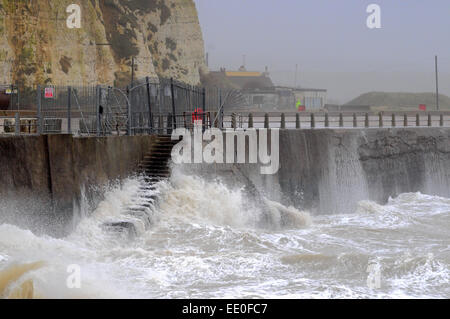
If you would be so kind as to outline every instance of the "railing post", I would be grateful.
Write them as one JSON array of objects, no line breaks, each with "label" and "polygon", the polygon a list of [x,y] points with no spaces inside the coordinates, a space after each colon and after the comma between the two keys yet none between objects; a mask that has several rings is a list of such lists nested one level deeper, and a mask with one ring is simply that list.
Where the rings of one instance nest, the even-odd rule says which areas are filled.
[{"label": "railing post", "polygon": [[71,95],[72,89],[70,85],[68,88],[67,94],[68,92],[68,106],[67,111],[68,129],[68,134],[72,134],[71,125]]},{"label": "railing post", "polygon": [[[100,136],[100,125],[101,127],[100,118],[100,107],[101,95],[100,86],[97,85],[96,90],[96,97],[97,95],[96,102],[96,128],[97,136]],[[129,120],[130,122],[130,119]]]},{"label": "railing post", "polygon": [[365,115],[365,127],[368,128],[370,127],[369,115],[367,112]]},{"label": "railing post", "polygon": [[216,91],[217,96],[216,100],[218,103],[217,109],[220,110],[221,104],[220,91],[221,93],[219,86]]},{"label": "railing post", "polygon": [[343,115],[341,112],[339,115],[339,127],[344,127],[344,122]]},{"label": "railing post", "polygon": [[248,127],[251,128],[255,127],[254,126],[253,114],[251,112],[249,115]]},{"label": "railing post", "polygon": [[202,90],[202,103],[204,111],[206,111],[206,90],[205,86]]},{"label": "railing post", "polygon": [[443,127],[444,125],[444,115],[442,114],[440,114],[440,126]]},{"label": "railing post", "polygon": [[353,127],[356,128],[358,127],[357,118],[356,113],[354,113],[353,116]]},{"label": "railing post", "polygon": [[212,115],[212,112],[208,112],[208,128],[213,128],[214,126]]},{"label": "railing post", "polygon": [[395,113],[392,113],[392,124],[391,122],[392,126],[392,127],[396,127],[396,117]]},{"label": "railing post", "polygon": [[234,129],[236,129],[237,128],[237,124],[236,113],[232,113],[231,117],[232,127]]},{"label": "railing post", "polygon": [[313,113],[311,113],[311,121],[310,125],[311,123],[311,128],[315,128],[316,127],[315,118],[315,114]]},{"label": "railing post", "polygon": [[219,128],[219,121],[218,117],[219,113],[218,112],[214,112],[213,114],[214,122],[213,124],[215,128]]},{"label": "railing post", "polygon": [[379,114],[379,126],[380,128],[384,126],[383,119],[383,114],[381,111]]},{"label": "railing post", "polygon": [[37,110],[38,124],[38,129],[37,131],[39,135],[42,135],[44,131],[43,126],[42,110],[41,99],[41,88],[39,84],[37,87]]},{"label": "railing post", "polygon": [[201,95],[202,97],[202,107],[203,111],[202,118],[202,131],[205,132],[206,128],[206,88],[203,88],[202,91]]},{"label": "railing post", "polygon": [[202,132],[206,132],[205,131],[207,124],[207,118],[206,113],[204,110],[202,113],[201,119],[202,117]]},{"label": "railing post", "polygon": [[149,78],[147,75],[146,80],[147,97],[148,103],[148,113],[149,111],[148,122],[149,128],[148,132],[151,133],[153,128],[153,118],[151,102],[151,91]]},{"label": "railing post", "polygon": [[420,126],[420,115],[418,114],[416,114],[416,125],[417,127]]},{"label": "railing post", "polygon": [[167,135],[171,135],[172,133],[173,124],[172,122],[173,118],[172,114],[168,113],[170,114],[167,114],[167,125],[166,129]]},{"label": "railing post", "polygon": [[173,127],[173,123],[172,122],[173,118],[172,114],[169,113],[167,117],[167,127],[166,131],[168,135],[171,135],[173,130],[172,131]]},{"label": "railing post", "polygon": [[428,126],[431,127],[432,127],[432,117],[430,112],[428,115]]},{"label": "railing post", "polygon": [[128,85],[126,89],[127,95],[127,113],[128,119],[127,124],[128,122],[127,131],[127,135],[130,136],[132,135],[132,115],[131,98],[130,89]]},{"label": "railing post", "polygon": [[164,132],[164,118],[162,114],[160,114],[159,117],[158,122],[158,126],[159,134],[163,134]]},{"label": "railing post", "polygon": [[408,118],[407,114],[404,114],[404,127],[408,127]]},{"label": "railing post", "polygon": [[219,121],[219,128],[222,129],[223,129],[224,110],[222,107],[222,95],[220,87],[219,90],[219,104],[220,110],[219,108],[220,114],[218,119]]},{"label": "railing post", "polygon": [[270,127],[269,115],[267,112],[265,115],[264,127],[265,129],[269,129]]},{"label": "railing post", "polygon": [[177,127],[176,118],[176,107],[175,100],[174,87],[173,78],[170,79],[171,91],[172,109],[173,122],[173,126],[176,130]]},{"label": "railing post", "polygon": [[329,114],[327,113],[325,113],[325,126],[327,129],[330,125],[329,124]]},{"label": "railing post", "polygon": [[297,113],[296,116],[296,129],[300,129],[301,127],[300,114]]},{"label": "railing post", "polygon": [[281,129],[286,129],[286,122],[285,113],[282,113],[281,116]]},{"label": "railing post", "polygon": [[20,116],[19,112],[16,112],[15,115],[15,133],[16,135],[20,135],[21,133]]}]

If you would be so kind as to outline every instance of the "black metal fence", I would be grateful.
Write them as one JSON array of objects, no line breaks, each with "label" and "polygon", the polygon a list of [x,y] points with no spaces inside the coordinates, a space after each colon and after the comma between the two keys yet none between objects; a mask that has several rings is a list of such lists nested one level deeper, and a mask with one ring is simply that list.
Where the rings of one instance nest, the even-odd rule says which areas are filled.
[{"label": "black metal fence", "polygon": [[[25,88],[10,86],[16,90],[8,90],[8,105],[9,115],[3,115],[8,127],[0,133],[9,133],[17,129],[15,124],[24,120],[23,113],[27,109],[26,119],[32,121],[34,127],[33,134],[55,134],[62,133],[82,135],[126,135],[157,133],[170,133],[173,129],[181,127],[192,127],[193,123],[199,119],[212,125],[217,122],[218,115],[225,105],[239,101],[239,94],[230,90],[223,90],[190,85],[171,79],[149,77],[135,82],[134,87],[120,88],[108,86],[48,86],[39,85],[34,88]],[[12,124],[15,129],[8,129]],[[0,90],[0,94],[7,95]]]},{"label": "black metal fence", "polygon": [[423,127],[450,127],[450,111],[414,112],[329,112],[321,111],[312,113],[304,112],[289,112],[285,113],[279,112],[272,112],[268,113],[260,112],[252,112],[248,113],[238,112],[225,112],[223,119],[223,128],[245,129],[252,128],[302,129],[353,128],[400,128]]}]

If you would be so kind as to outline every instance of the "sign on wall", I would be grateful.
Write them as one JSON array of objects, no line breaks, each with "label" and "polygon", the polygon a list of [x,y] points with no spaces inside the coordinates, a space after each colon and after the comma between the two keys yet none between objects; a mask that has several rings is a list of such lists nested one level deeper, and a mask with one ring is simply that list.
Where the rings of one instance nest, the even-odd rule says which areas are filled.
[{"label": "sign on wall", "polygon": [[45,98],[50,99],[54,98],[54,88],[45,88],[44,95]]}]

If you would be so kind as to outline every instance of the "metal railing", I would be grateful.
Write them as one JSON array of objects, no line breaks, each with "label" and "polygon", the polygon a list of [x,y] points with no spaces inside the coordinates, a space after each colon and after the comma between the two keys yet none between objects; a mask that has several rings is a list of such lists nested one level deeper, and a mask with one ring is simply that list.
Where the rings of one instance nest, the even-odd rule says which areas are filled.
[{"label": "metal railing", "polygon": [[[194,86],[171,79],[148,77],[136,82],[135,87],[119,88],[108,86],[44,86],[37,85],[35,89],[27,89],[27,109],[32,109],[33,134],[68,134],[94,136],[148,134],[184,127],[186,114],[191,114],[195,112],[206,113],[239,103],[241,97],[238,91]],[[14,130],[10,128],[12,123],[16,123],[16,112],[20,120],[24,120],[23,111],[16,110],[10,112],[6,118],[6,128],[1,133],[8,134]]]},{"label": "metal railing", "polygon": [[334,112],[316,112],[312,113],[300,112],[282,113],[278,112],[264,113],[260,112],[250,113],[225,113],[223,119],[223,128],[265,128],[298,129],[333,128],[384,128],[431,127],[450,127],[450,111],[435,112],[425,112],[420,112]]},{"label": "metal railing", "polygon": [[13,114],[9,114],[6,112],[1,112],[0,117],[0,134],[21,135],[21,134],[30,135],[34,135],[38,134],[38,119],[36,116],[28,115],[22,115],[18,112]]},{"label": "metal railing", "polygon": [[332,112],[320,111],[311,113],[303,112],[231,112],[238,106],[244,105],[242,93],[236,90],[226,90],[193,86],[171,79],[147,78],[137,81],[135,87],[120,88],[105,86],[38,86],[33,90],[29,88],[26,100],[23,93],[21,99],[31,105],[34,99],[35,110],[20,110],[0,111],[0,134],[68,134],[93,136],[150,134],[169,134],[176,128],[193,129],[195,123],[201,123],[204,129],[212,127],[223,128],[269,128],[292,129],[338,128],[450,127],[450,111],[432,112],[421,111],[413,112]]},{"label": "metal railing", "polygon": [[[214,127],[220,128],[219,120],[217,118],[217,112],[184,112],[180,114],[162,113],[153,114],[150,126],[145,119],[139,122],[140,125],[133,126],[132,129],[133,135],[157,133],[155,134],[171,134],[174,129],[179,128],[184,128],[190,130],[199,125],[203,127],[203,130]],[[174,125],[174,120],[176,121],[177,125]],[[135,116],[135,118],[139,118],[139,116]]]},{"label": "metal railing", "polygon": [[[269,113],[223,113],[222,117],[219,112],[209,111],[205,112],[192,111],[174,114],[170,113],[152,113],[150,119],[147,112],[132,112],[133,121],[131,126],[117,124],[116,129],[113,128],[108,120],[101,117],[99,122],[81,123],[76,128],[84,133],[102,135],[120,135],[125,134],[123,128],[130,131],[132,135],[157,134],[171,134],[175,128],[184,128],[191,130],[197,125],[203,126],[203,130],[214,127],[222,129],[233,128],[240,129],[257,128],[302,129],[340,129],[363,128],[401,128],[424,127],[450,127],[450,112],[425,112],[421,113],[407,112],[361,113],[282,113],[277,112]],[[36,114],[19,112],[14,113],[2,111],[0,115],[0,134],[6,134],[15,135],[58,134],[64,131],[64,122],[62,118],[43,118]],[[97,131],[97,123],[101,124]],[[83,131],[83,125],[88,127]],[[74,126],[72,132],[76,132]]]}]

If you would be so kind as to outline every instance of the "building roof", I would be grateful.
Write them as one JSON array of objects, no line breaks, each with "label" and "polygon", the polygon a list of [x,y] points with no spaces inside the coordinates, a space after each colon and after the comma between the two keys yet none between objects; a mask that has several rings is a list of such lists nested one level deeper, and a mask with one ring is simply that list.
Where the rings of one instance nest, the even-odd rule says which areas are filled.
[{"label": "building roof", "polygon": [[299,92],[327,92],[327,89],[308,88],[296,88],[280,86],[277,86],[274,88],[279,89],[286,89]]},{"label": "building roof", "polygon": [[264,75],[258,76],[244,76],[240,75],[242,76],[227,76],[227,79],[234,85],[240,89],[254,89],[261,88],[259,89],[268,88],[273,88],[274,86],[272,80],[268,77]]},{"label": "building roof", "polygon": [[217,86],[223,87],[227,87],[240,90],[253,89],[273,89],[274,85],[268,73],[269,72],[247,71],[243,65],[236,71],[228,71],[224,68],[222,68],[218,71],[212,71],[208,74],[208,78],[207,80]]}]

